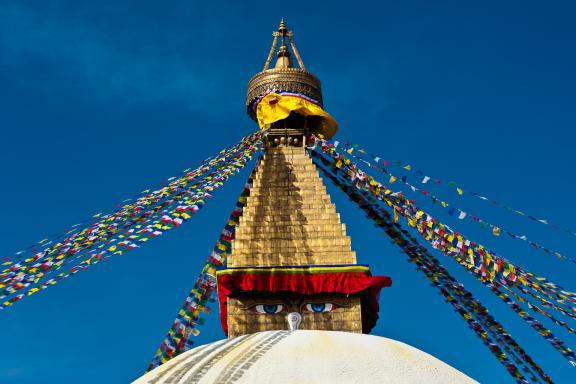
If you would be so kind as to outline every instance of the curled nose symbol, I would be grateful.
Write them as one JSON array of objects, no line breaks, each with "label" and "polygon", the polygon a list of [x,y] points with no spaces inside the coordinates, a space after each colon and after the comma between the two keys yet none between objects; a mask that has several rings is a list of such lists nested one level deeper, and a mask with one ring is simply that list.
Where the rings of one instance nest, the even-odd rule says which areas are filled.
[{"label": "curled nose symbol", "polygon": [[287,319],[289,326],[290,331],[293,331],[298,330],[299,326],[300,325],[302,320],[302,316],[300,313],[296,312],[292,312],[287,315]]}]

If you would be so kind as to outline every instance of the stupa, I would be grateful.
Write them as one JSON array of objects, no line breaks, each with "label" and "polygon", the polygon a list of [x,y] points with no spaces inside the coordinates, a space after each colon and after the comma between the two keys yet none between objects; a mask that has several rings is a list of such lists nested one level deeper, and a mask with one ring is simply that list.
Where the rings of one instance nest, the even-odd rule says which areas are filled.
[{"label": "stupa", "polygon": [[[246,104],[248,113],[266,132],[263,158],[258,165],[227,262],[227,268],[216,273],[221,324],[228,339],[191,349],[139,378],[135,383],[451,383],[475,383],[472,379],[432,356],[400,342],[368,334],[378,319],[378,299],[381,289],[392,285],[391,278],[383,276],[371,276],[369,266],[358,264],[350,240],[318,172],[306,152],[307,139],[313,134],[329,138],[336,134],[339,125],[323,108],[320,81],[306,69],[293,40],[293,35],[281,21],[263,69],[249,81]],[[277,57],[275,66],[270,68],[275,51]]]}]

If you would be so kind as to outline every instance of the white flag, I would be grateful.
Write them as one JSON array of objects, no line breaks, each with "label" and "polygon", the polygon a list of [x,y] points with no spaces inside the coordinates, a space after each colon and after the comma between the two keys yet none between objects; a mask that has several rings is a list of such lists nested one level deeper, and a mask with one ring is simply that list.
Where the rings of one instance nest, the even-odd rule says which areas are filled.
[{"label": "white flag", "polygon": [[422,181],[423,184],[426,184],[430,179],[430,177],[426,176],[425,175]]},{"label": "white flag", "polygon": [[460,211],[458,218],[460,219],[464,219],[466,217],[467,213],[463,211]]}]

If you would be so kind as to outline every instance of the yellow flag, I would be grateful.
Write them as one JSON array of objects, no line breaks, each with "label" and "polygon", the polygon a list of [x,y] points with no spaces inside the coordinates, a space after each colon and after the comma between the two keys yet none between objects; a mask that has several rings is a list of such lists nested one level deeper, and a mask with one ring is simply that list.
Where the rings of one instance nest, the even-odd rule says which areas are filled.
[{"label": "yellow flag", "polygon": [[463,193],[463,190],[460,188],[456,188],[457,193],[460,195],[464,194]]},{"label": "yellow flag", "polygon": [[498,236],[500,235],[500,228],[496,227],[493,227],[493,235]]},{"label": "yellow flag", "polygon": [[389,181],[390,184],[392,184],[397,180],[396,177],[395,177],[391,175]]}]

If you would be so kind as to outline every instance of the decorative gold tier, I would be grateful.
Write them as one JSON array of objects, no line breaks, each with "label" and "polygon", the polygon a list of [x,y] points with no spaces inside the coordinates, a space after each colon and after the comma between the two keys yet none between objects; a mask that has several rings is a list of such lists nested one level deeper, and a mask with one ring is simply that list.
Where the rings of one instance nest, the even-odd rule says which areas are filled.
[{"label": "decorative gold tier", "polygon": [[351,247],[351,241],[330,198],[314,165],[302,147],[281,146],[268,149],[257,173],[233,242],[232,253],[228,259],[228,267],[309,265],[356,264],[356,256]]},{"label": "decorative gold tier", "polygon": [[255,75],[249,80],[246,101],[247,108],[250,108],[251,104],[257,99],[270,92],[288,92],[305,95],[317,101],[320,106],[322,106],[322,99],[321,84],[319,79],[311,73],[304,69],[298,68],[275,68],[273,69],[268,69]]}]

